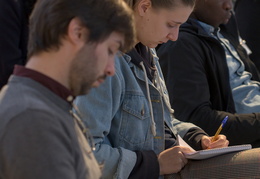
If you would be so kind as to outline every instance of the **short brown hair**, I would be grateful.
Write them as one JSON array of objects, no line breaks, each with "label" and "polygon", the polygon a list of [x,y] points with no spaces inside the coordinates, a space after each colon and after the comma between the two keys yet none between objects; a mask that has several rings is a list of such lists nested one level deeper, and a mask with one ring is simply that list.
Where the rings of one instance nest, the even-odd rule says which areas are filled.
[{"label": "short brown hair", "polygon": [[31,15],[29,30],[30,28],[28,47],[28,57],[44,51],[54,50],[58,50],[61,45],[61,41],[67,33],[68,25],[73,18],[78,17],[86,27],[90,33],[88,37],[88,42],[101,42],[108,38],[111,33],[115,31],[121,33],[125,36],[125,42],[122,50],[125,51],[129,50],[134,45],[135,37],[134,23],[132,11],[122,0],[38,0]]},{"label": "short brown hair", "polygon": [[[178,4],[180,3],[185,5],[187,6],[194,7],[196,0],[150,0],[152,4],[153,8],[162,8],[169,9],[173,8]],[[141,0],[125,0],[125,1],[131,8],[135,8],[133,7]]]}]

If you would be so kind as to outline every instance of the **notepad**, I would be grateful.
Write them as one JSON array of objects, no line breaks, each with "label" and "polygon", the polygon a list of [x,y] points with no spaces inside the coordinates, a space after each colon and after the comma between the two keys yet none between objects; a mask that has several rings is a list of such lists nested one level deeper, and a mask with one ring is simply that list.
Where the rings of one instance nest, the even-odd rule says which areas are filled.
[{"label": "notepad", "polygon": [[189,148],[193,151],[190,153],[186,153],[184,154],[187,159],[200,160],[209,158],[233,152],[247,150],[252,148],[253,147],[249,144],[242,145],[238,145],[221,148],[212,149],[202,150],[196,151],[191,147],[178,135],[178,141],[180,146],[184,146]]}]

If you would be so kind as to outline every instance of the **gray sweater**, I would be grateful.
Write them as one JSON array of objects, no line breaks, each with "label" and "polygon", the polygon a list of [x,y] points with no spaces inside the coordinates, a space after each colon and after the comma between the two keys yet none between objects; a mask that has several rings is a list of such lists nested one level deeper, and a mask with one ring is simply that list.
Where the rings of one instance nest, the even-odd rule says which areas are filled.
[{"label": "gray sweater", "polygon": [[88,144],[74,119],[70,113],[71,105],[67,102],[40,84],[31,79],[23,77],[12,76],[8,86],[5,86],[0,93],[0,178],[9,179],[67,179],[73,179],[100,178],[100,170]]}]

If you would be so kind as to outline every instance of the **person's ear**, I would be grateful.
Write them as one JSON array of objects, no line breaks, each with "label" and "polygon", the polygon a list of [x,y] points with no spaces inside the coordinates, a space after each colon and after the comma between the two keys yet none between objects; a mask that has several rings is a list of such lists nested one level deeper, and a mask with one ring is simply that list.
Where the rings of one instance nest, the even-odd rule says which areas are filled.
[{"label": "person's ear", "polygon": [[137,6],[137,10],[140,16],[144,16],[148,9],[152,7],[151,1],[149,0],[141,0],[138,4]]},{"label": "person's ear", "polygon": [[76,18],[73,18],[70,22],[68,26],[68,29],[67,36],[70,42],[76,45],[79,44],[77,45],[85,44],[86,40],[87,32],[87,28],[83,27],[81,22],[80,19]]}]

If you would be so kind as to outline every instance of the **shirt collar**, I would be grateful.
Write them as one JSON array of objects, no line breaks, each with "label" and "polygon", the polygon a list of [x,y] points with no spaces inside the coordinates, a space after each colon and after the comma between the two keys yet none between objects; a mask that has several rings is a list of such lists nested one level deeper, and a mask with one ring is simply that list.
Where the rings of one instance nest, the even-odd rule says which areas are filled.
[{"label": "shirt collar", "polygon": [[44,86],[50,90],[54,93],[70,103],[74,100],[74,96],[73,96],[71,91],[61,84],[53,79],[41,73],[31,69],[19,65],[15,65],[14,72],[13,74],[17,76],[25,77],[30,78],[35,81],[36,81]]},{"label": "shirt collar", "polygon": [[218,33],[220,29],[218,26],[218,28],[214,28],[214,27],[210,25],[200,21],[198,21],[199,25],[203,28],[208,35],[213,36],[215,36],[213,35],[217,32]]}]

